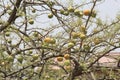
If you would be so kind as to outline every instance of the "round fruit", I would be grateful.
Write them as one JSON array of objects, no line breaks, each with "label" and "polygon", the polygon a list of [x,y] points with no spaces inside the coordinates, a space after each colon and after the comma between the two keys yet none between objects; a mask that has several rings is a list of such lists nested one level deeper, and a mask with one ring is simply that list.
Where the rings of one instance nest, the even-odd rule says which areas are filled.
[{"label": "round fruit", "polygon": [[31,49],[28,53],[31,54],[33,53]]},{"label": "round fruit", "polygon": [[71,5],[68,9],[69,12],[74,12],[74,9]]},{"label": "round fruit", "polygon": [[81,26],[80,29],[81,32],[85,32],[86,29],[85,26]]},{"label": "round fruit", "polygon": [[39,57],[39,55],[37,54],[33,54],[32,56],[33,60],[37,60]]},{"label": "round fruit", "polygon": [[69,66],[70,64],[70,60],[65,60],[64,63],[65,66]]},{"label": "round fruit", "polygon": [[71,66],[65,66],[63,67],[67,70],[71,70]]},{"label": "round fruit", "polygon": [[101,42],[100,39],[97,38],[93,40],[94,44],[96,45],[100,43]]},{"label": "round fruit", "polygon": [[13,42],[9,39],[8,42],[9,43]]},{"label": "round fruit", "polygon": [[87,44],[86,43],[83,47],[85,51],[89,51],[90,50],[90,46]]},{"label": "round fruit", "polygon": [[50,12],[48,15],[48,18],[52,18],[53,16],[52,12],[51,14]]},{"label": "round fruit", "polygon": [[64,14],[64,10],[62,8],[60,11],[60,14]]},{"label": "round fruit", "polygon": [[69,15],[69,12],[68,11],[64,11],[64,13],[63,14],[67,16]]},{"label": "round fruit", "polygon": [[78,38],[79,36],[79,34],[75,32],[72,32],[71,34],[74,39]]},{"label": "round fruit", "polygon": [[95,18],[97,14],[94,10],[91,15],[94,19]]},{"label": "round fruit", "polygon": [[7,10],[7,12],[10,16],[12,14],[12,10]]},{"label": "round fruit", "polygon": [[55,3],[51,1],[50,2],[49,0],[48,5],[52,7],[54,4],[55,6]]},{"label": "round fruit", "polygon": [[51,39],[50,43],[53,44],[57,43],[56,42],[56,40],[55,39]]},{"label": "round fruit", "polygon": [[38,37],[38,32],[34,32],[33,36]]},{"label": "round fruit", "polygon": [[66,59],[70,59],[70,55],[69,54],[65,54],[64,57]]},{"label": "round fruit", "polygon": [[32,19],[30,19],[29,22],[29,24],[34,24],[34,20]]},{"label": "round fruit", "polygon": [[80,33],[80,37],[81,39],[85,39],[86,37],[87,36],[83,33]]},{"label": "round fruit", "polygon": [[50,43],[51,42],[51,38],[50,37],[46,37],[44,40],[45,43]]},{"label": "round fruit", "polygon": [[89,16],[91,12],[90,10],[84,10],[83,13],[85,16]]},{"label": "round fruit", "polygon": [[68,45],[69,48],[74,47],[75,44],[71,42],[69,42]]},{"label": "round fruit", "polygon": [[77,8],[75,11],[74,9],[74,14],[77,15],[81,14],[80,13],[80,12]]},{"label": "round fruit", "polygon": [[23,57],[22,56],[18,56],[17,59],[21,64],[23,60]]},{"label": "round fruit", "polygon": [[14,60],[13,56],[9,55],[7,58],[8,61],[12,62]]},{"label": "round fruit", "polygon": [[10,36],[10,32],[6,32],[5,35],[5,36],[9,37],[7,36]]},{"label": "round fruit", "polygon": [[63,57],[57,57],[57,61],[61,62],[62,60],[63,62]]}]

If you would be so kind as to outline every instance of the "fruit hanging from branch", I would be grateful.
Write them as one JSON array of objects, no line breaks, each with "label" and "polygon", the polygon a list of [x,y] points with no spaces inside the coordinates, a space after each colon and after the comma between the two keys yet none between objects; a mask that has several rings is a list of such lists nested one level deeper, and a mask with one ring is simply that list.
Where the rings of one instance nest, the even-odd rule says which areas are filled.
[{"label": "fruit hanging from branch", "polygon": [[64,57],[66,60],[69,59],[70,59],[70,54],[65,54]]},{"label": "fruit hanging from branch", "polygon": [[83,14],[86,16],[89,16],[91,12],[91,10],[83,10]]},{"label": "fruit hanging from branch", "polygon": [[57,61],[62,62],[63,61],[63,57],[57,57]]},{"label": "fruit hanging from branch", "polygon": [[51,13],[49,13],[48,16],[48,18],[53,18],[53,14]]}]

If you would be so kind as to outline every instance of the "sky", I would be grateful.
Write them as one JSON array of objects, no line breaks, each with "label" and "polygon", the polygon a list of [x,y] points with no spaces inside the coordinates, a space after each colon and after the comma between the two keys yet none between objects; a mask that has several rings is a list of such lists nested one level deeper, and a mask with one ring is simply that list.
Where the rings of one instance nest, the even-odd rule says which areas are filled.
[{"label": "sky", "polygon": [[116,15],[116,13],[117,15],[119,11],[120,13],[120,0],[106,0],[98,6],[97,7],[98,11],[99,9],[99,16],[103,18],[104,19],[109,17],[110,19],[114,19]]}]

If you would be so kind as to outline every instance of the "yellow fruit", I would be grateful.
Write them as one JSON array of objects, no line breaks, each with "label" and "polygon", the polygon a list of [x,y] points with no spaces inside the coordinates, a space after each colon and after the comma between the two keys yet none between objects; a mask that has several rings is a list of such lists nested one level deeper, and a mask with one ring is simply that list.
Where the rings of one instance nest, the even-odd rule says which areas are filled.
[{"label": "yellow fruit", "polygon": [[34,20],[32,19],[30,19],[29,22],[29,24],[34,24]]},{"label": "yellow fruit", "polygon": [[67,16],[69,15],[69,12],[68,11],[64,11],[64,13],[63,14]]},{"label": "yellow fruit", "polygon": [[85,32],[86,30],[85,26],[81,26],[80,29],[81,32]]},{"label": "yellow fruit", "polygon": [[48,15],[48,18],[52,18],[53,16],[52,12],[51,14],[50,12]]},{"label": "yellow fruit", "polygon": [[97,39],[93,39],[95,40],[93,41],[95,45],[99,44],[101,42],[100,39],[96,38]]},{"label": "yellow fruit", "polygon": [[48,37],[47,36],[44,40],[45,43],[55,44],[56,42],[56,40],[52,38]]},{"label": "yellow fruit", "polygon": [[85,16],[89,16],[91,12],[91,10],[84,10],[83,13]]},{"label": "yellow fruit", "polygon": [[61,62],[62,60],[63,62],[63,57],[57,57],[57,61]]},{"label": "yellow fruit", "polygon": [[65,54],[64,57],[66,59],[70,59],[70,55],[69,54]]},{"label": "yellow fruit", "polygon": [[81,14],[80,13],[80,12],[77,8],[75,11],[74,9],[74,14],[77,15]]},{"label": "yellow fruit", "polygon": [[86,37],[87,36],[83,33],[80,33],[80,37],[81,39],[85,39]]},{"label": "yellow fruit", "polygon": [[51,38],[50,37],[46,37],[44,40],[44,42],[49,43],[51,42]]},{"label": "yellow fruit", "polygon": [[74,9],[71,5],[68,9],[69,12],[74,12]]},{"label": "yellow fruit", "polygon": [[6,32],[5,35],[5,36],[9,37],[7,36],[10,36],[10,32]]},{"label": "yellow fruit", "polygon": [[79,36],[79,34],[75,32],[72,32],[71,34],[73,38],[78,38]]},{"label": "yellow fruit", "polygon": [[69,42],[68,45],[69,48],[74,47],[75,44],[71,42]]}]

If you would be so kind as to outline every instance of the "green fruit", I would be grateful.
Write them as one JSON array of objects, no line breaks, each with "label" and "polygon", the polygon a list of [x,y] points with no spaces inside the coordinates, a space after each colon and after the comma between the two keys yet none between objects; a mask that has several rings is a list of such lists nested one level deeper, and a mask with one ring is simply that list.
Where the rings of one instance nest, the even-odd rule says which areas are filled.
[{"label": "green fruit", "polygon": [[10,36],[10,32],[6,32],[5,35],[5,36],[9,37],[7,36]]},{"label": "green fruit", "polygon": [[48,16],[48,18],[53,18],[53,14],[51,13],[49,13]]},{"label": "green fruit", "polygon": [[7,10],[7,12],[10,16],[12,14],[12,10]]},{"label": "green fruit", "polygon": [[37,11],[34,9],[33,8],[32,13],[35,13]]},{"label": "green fruit", "polygon": [[10,39],[6,42],[11,43],[12,41]]},{"label": "green fruit", "polygon": [[17,58],[17,59],[21,64],[23,60],[23,58],[20,54]]},{"label": "green fruit", "polygon": [[38,37],[38,32],[34,32],[33,36],[36,37]]},{"label": "green fruit", "polygon": [[84,44],[86,45],[83,45],[83,47],[85,51],[89,51],[90,50],[90,46],[88,44]]},{"label": "green fruit", "polygon": [[83,12],[80,11],[78,17],[82,17],[83,16]]},{"label": "green fruit", "polygon": [[8,61],[13,62],[14,59],[13,56],[9,55],[7,58]]},{"label": "green fruit", "polygon": [[30,25],[34,24],[34,20],[32,19],[30,19],[29,22],[29,24],[32,24]]},{"label": "green fruit", "polygon": [[65,60],[64,63],[65,66],[69,66],[70,64],[70,60]]},{"label": "green fruit", "polygon": [[60,11],[60,14],[64,14],[64,10],[62,8]]},{"label": "green fruit", "polygon": [[28,53],[31,54],[33,53],[31,49]]},{"label": "green fruit", "polygon": [[39,55],[37,54],[33,54],[32,56],[33,60],[37,60],[39,57]]},{"label": "green fruit", "polygon": [[80,12],[77,8],[75,11],[74,9],[74,14],[77,15],[81,14],[80,13]]},{"label": "green fruit", "polygon": [[71,5],[68,9],[69,12],[74,12],[74,9]]},{"label": "green fruit", "polygon": [[48,5],[52,7],[53,5],[54,7],[55,3],[51,1],[50,2],[49,0]]},{"label": "green fruit", "polygon": [[73,32],[72,31],[71,36],[75,39],[79,37],[79,34],[75,32]]},{"label": "green fruit", "polygon": [[69,48],[74,47],[75,44],[71,42],[69,42],[68,45]]},{"label": "green fruit", "polygon": [[55,39],[51,39],[50,43],[53,44],[57,43],[56,42],[56,40]]},{"label": "green fruit", "polygon": [[64,11],[64,13],[63,14],[67,16],[69,15],[69,12],[68,11]]},{"label": "green fruit", "polygon": [[95,18],[97,14],[94,10],[91,15],[94,19]]}]

